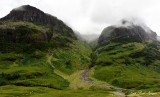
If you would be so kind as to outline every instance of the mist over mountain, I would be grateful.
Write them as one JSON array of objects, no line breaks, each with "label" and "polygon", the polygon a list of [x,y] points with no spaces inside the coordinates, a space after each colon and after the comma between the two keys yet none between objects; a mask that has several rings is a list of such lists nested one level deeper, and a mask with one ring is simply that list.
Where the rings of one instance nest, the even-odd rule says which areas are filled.
[{"label": "mist over mountain", "polygon": [[159,86],[156,85],[160,84],[160,83],[154,83],[154,81],[159,80],[160,76],[159,77],[160,63],[159,65],[160,59],[160,42],[158,41],[159,37],[159,36],[141,21],[136,19],[122,19],[118,24],[112,25],[108,27],[104,28],[98,40],[98,43],[93,52],[92,57],[92,64],[94,68],[94,78],[96,78],[103,81],[108,82],[113,85],[115,85],[126,89],[137,90],[149,90],[153,89],[153,91],[160,90]]},{"label": "mist over mountain", "polygon": [[40,10],[35,7],[28,5],[24,5],[13,9],[8,15],[2,18],[1,17],[1,21],[10,21],[8,20],[13,21],[19,21],[32,22],[41,24],[46,25],[50,25],[55,26],[58,21],[61,21],[59,20],[55,17],[45,13],[44,12]]},{"label": "mist over mountain", "polygon": [[157,36],[157,40],[160,41],[160,36]]},{"label": "mist over mountain", "polygon": [[79,39],[85,41],[89,43],[95,40],[97,40],[100,35],[96,34],[80,34],[79,32],[75,31],[75,33]]},{"label": "mist over mountain", "polygon": [[157,40],[157,34],[154,32],[148,27],[143,23],[138,20],[134,19],[122,19],[118,24],[107,27],[102,31],[102,33],[99,38],[98,42],[100,45],[112,42],[113,41],[130,42],[144,42],[150,40]]}]

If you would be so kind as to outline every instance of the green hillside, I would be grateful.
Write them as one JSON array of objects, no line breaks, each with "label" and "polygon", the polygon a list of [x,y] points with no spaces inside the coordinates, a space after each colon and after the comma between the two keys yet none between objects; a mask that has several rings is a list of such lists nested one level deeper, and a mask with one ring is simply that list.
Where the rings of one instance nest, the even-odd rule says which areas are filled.
[{"label": "green hillside", "polygon": [[[68,87],[69,86],[69,82],[63,78],[58,75],[54,73],[54,69],[57,69],[67,74],[71,74],[76,71],[79,70],[83,69],[89,66],[90,62],[90,55],[91,51],[88,45],[83,42],[80,41],[66,35],[59,35],[59,32],[54,32],[54,30],[49,30],[52,29],[46,26],[32,23],[28,22],[2,22],[0,25],[0,32],[1,30],[0,37],[1,37],[0,42],[1,47],[0,48],[0,84],[1,86],[5,85],[28,86],[37,86],[48,87],[56,89],[64,89]],[[49,34],[53,34],[53,37],[49,38],[50,37],[41,37]]]},{"label": "green hillside", "polygon": [[93,57],[93,72],[94,72],[92,76],[97,79],[108,82],[109,83],[113,85],[127,89],[137,90],[152,91],[160,91],[160,60],[160,50],[159,52],[160,47],[160,43],[158,42],[136,43],[138,42],[128,43],[122,43],[118,42],[120,43],[112,43],[105,46],[100,47],[94,52]]}]

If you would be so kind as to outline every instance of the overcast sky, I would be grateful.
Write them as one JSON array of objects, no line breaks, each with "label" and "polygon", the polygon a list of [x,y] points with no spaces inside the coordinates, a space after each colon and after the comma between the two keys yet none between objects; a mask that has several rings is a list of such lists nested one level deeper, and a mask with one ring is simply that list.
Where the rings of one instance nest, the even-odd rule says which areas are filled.
[{"label": "overcast sky", "polygon": [[128,17],[137,17],[141,19],[154,31],[159,35],[160,35],[160,0],[0,0],[0,5],[1,3],[0,10],[0,17],[4,17],[6,15],[14,8],[19,6],[28,4],[36,7],[47,13],[51,14],[57,17],[62,20],[69,26],[74,30],[76,30],[83,34],[90,34],[94,33],[96,34],[100,34],[103,29],[108,26],[114,24],[120,20],[120,19]]}]

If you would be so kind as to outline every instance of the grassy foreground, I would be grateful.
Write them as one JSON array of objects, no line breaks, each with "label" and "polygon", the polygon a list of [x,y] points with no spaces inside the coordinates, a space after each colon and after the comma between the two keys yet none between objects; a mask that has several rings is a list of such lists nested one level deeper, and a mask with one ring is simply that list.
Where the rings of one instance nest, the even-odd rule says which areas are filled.
[{"label": "grassy foreground", "polygon": [[19,86],[15,86],[11,85],[13,86],[7,85],[9,86],[1,86],[0,89],[0,97],[117,97],[112,94],[106,91],[101,91],[103,90],[98,91],[94,91],[78,90],[57,90],[49,88],[41,87],[27,87]]}]

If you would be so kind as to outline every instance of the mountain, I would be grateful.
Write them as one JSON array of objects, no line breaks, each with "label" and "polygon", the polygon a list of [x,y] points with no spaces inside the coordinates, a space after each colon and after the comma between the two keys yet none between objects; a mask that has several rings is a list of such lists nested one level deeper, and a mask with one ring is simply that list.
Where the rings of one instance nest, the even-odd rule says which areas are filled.
[{"label": "mountain", "polygon": [[49,15],[38,9],[29,5],[25,5],[14,9],[6,16],[0,19],[0,86],[10,85],[31,87],[47,87],[55,89],[64,89],[69,87],[70,82],[61,76],[54,71],[60,71],[67,75],[70,75],[75,72],[84,68],[88,67],[90,63],[90,56],[91,50],[89,46],[85,43],[79,40],[78,39],[72,29],[69,27],[62,21],[53,16]]},{"label": "mountain", "polygon": [[160,91],[160,86],[159,88],[160,80],[160,43],[157,39],[157,34],[150,29],[146,25],[142,24],[138,24],[134,21],[122,20],[120,24],[110,26],[104,29],[98,40],[98,43],[96,48],[92,55],[92,64],[93,74],[92,76],[97,79],[103,81],[105,81],[113,85],[123,88],[131,90],[129,93],[135,91],[139,91],[139,90],[144,92],[149,91],[155,92],[156,91]]},{"label": "mountain", "polygon": [[144,24],[136,24],[135,22],[128,20],[121,20],[121,22],[119,24],[111,26],[108,27],[103,30],[101,35],[98,41],[99,45],[101,45],[109,43],[114,41],[117,42],[115,41],[128,42],[144,42],[150,40],[156,40],[157,36],[157,34],[150,29]]},{"label": "mountain", "polygon": [[[20,44],[26,45],[30,44],[29,48],[45,49],[44,47],[50,46],[55,47],[68,45],[72,40],[77,40],[77,38],[71,28],[70,28],[66,25],[60,20],[59,21],[56,17],[49,15],[38,9],[29,5],[25,5],[14,9],[6,16],[0,19],[0,41],[1,45],[4,45],[4,43],[10,43],[10,49],[7,50],[14,50],[18,48],[13,47],[12,46],[12,45],[17,44],[17,45],[16,47],[23,47],[21,46],[22,45],[18,46]],[[5,50],[6,50],[6,48],[2,49]],[[20,48],[18,49],[23,49],[24,48]]]},{"label": "mountain", "polygon": [[[53,39],[54,41],[53,37],[57,39],[56,34],[68,37],[74,39],[76,39],[76,37],[74,33],[71,28],[70,28],[66,25],[60,20],[59,20],[55,17],[45,13],[42,11],[36,8],[29,5],[25,5],[14,9],[6,16],[0,19],[1,23],[0,28],[1,33],[0,34],[0,41],[19,43],[22,42],[34,43],[39,42],[51,42]],[[23,34],[23,38],[21,37]],[[23,20],[23,24],[22,22]]]},{"label": "mountain", "polygon": [[[72,33],[71,35],[73,34],[74,36],[72,29],[65,25],[62,20],[57,19],[57,17],[51,15],[43,12],[43,11],[40,10],[35,7],[28,5],[25,5],[21,6],[12,10],[8,15],[0,19],[2,21],[19,21],[30,22],[43,25],[47,26],[52,27],[58,30],[61,30],[60,28],[65,27],[66,32],[67,31],[71,31],[69,32]],[[61,33],[62,32],[64,35],[64,30],[62,29]]]},{"label": "mountain", "polygon": [[20,21],[31,22],[49,25],[54,25],[52,26],[56,25],[57,20],[58,22],[57,18],[45,13],[42,11],[36,8],[29,5],[25,5],[21,6],[12,10],[9,14],[1,19],[3,21],[9,21],[7,20],[16,21]]}]

